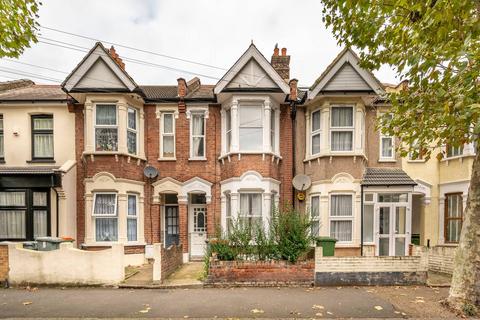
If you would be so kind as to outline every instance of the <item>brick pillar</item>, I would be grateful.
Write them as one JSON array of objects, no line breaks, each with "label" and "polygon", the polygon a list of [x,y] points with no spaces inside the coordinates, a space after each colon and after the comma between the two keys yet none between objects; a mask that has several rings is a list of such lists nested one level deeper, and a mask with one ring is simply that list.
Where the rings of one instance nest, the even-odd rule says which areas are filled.
[{"label": "brick pillar", "polygon": [[183,250],[184,253],[188,253],[188,206],[186,201],[180,201],[180,198],[179,201],[179,220],[180,244],[182,244]]},{"label": "brick pillar", "polygon": [[213,237],[215,234],[215,225],[220,222],[216,220],[215,213],[215,204],[213,201],[209,203],[207,203],[207,238]]}]

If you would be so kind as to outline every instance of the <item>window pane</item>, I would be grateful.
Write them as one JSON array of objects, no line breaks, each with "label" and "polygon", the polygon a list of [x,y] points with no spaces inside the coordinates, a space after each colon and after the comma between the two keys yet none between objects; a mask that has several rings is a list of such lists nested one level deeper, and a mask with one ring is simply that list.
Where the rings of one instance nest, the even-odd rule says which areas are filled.
[{"label": "window pane", "polygon": [[166,112],[163,116],[163,132],[166,133],[173,133],[173,114],[167,113]]},{"label": "window pane", "polygon": [[320,152],[320,134],[317,134],[312,136],[312,154],[316,154]]},{"label": "window pane", "polygon": [[47,193],[45,192],[33,192],[33,205],[36,206],[47,206]]},{"label": "window pane", "polygon": [[192,134],[195,135],[203,135],[205,134],[204,129],[204,125],[205,123],[203,114],[192,114]]},{"label": "window pane", "polygon": [[53,130],[53,117],[50,117],[40,118],[37,117],[33,119],[33,129],[36,130]]},{"label": "window pane", "polygon": [[312,218],[318,218],[319,216],[319,197],[317,196],[315,196],[311,198],[311,214]]},{"label": "window pane", "polygon": [[390,207],[380,207],[379,212],[379,234],[382,235],[386,235],[390,234]]},{"label": "window pane", "polygon": [[94,214],[99,215],[112,215],[116,214],[115,210],[116,202],[116,194],[96,194],[95,199],[94,210]]},{"label": "window pane", "polygon": [[174,136],[164,136],[163,139],[163,157],[173,157],[174,155]]},{"label": "window pane", "polygon": [[353,108],[351,107],[332,107],[332,111],[331,126],[334,127],[352,127],[353,125]]},{"label": "window pane", "polygon": [[395,238],[395,256],[405,256],[405,238]]},{"label": "window pane", "polygon": [[137,152],[137,134],[136,132],[128,131],[127,134],[127,145],[128,153],[132,154],[136,154]]},{"label": "window pane", "polygon": [[193,156],[196,157],[203,157],[205,156],[204,149],[204,137],[193,137],[192,139],[193,147],[192,145]]},{"label": "window pane", "polygon": [[4,134],[2,133],[0,133],[0,158],[3,158],[4,156]]},{"label": "window pane", "polygon": [[382,157],[388,158],[392,158],[393,156],[393,139],[390,137],[382,137],[382,154],[381,152]]},{"label": "window pane", "polygon": [[389,254],[389,245],[390,243],[389,238],[380,238],[379,241],[379,255],[382,256],[388,256]]},{"label": "window pane", "polygon": [[25,192],[0,192],[0,206],[25,206]]},{"label": "window pane", "polygon": [[176,194],[165,194],[165,203],[168,204],[176,204],[178,203],[178,199]]},{"label": "window pane", "polygon": [[3,132],[4,129],[3,116],[0,116],[0,130],[2,130]]},{"label": "window pane", "polygon": [[353,132],[349,131],[333,131],[331,134],[331,150],[334,151],[351,151],[353,146]]},{"label": "window pane", "polygon": [[331,198],[331,216],[352,216],[352,195],[332,195]]},{"label": "window pane", "polygon": [[405,234],[406,232],[406,207],[396,207],[395,220],[395,233],[398,234]]},{"label": "window pane", "polygon": [[53,153],[54,142],[53,139],[53,134],[35,134],[34,137],[34,157],[37,158],[53,158],[54,154]]},{"label": "window pane", "polygon": [[447,237],[446,241],[449,242],[459,242],[460,238],[461,229],[462,225],[462,221],[460,220],[449,220],[447,224]]},{"label": "window pane", "polygon": [[227,194],[225,195],[226,199],[226,215],[227,217],[231,217],[231,198],[230,194]]},{"label": "window pane", "polygon": [[331,221],[330,228],[330,235],[331,237],[336,239],[339,241],[348,241],[346,242],[352,241],[352,221]]},{"label": "window pane", "polygon": [[270,135],[272,151],[275,151],[275,139],[276,141],[275,132],[275,111],[273,110],[271,110],[271,119],[270,123],[271,131],[271,135]]},{"label": "window pane", "polygon": [[127,240],[130,241],[137,241],[137,219],[134,219],[130,218],[128,219],[127,220]]},{"label": "window pane", "polygon": [[231,111],[229,108],[225,113],[226,127],[226,131],[232,130],[231,129]]},{"label": "window pane", "polygon": [[117,241],[118,239],[117,220],[117,218],[96,218],[95,220],[96,234],[96,241]]},{"label": "window pane", "polygon": [[133,108],[128,108],[128,128],[135,130],[136,130],[137,126],[137,110]]},{"label": "window pane", "polygon": [[262,214],[262,195],[260,194],[249,194],[245,193],[240,195],[240,214],[246,216],[261,216]]},{"label": "window pane", "polygon": [[195,193],[190,195],[191,204],[206,204],[206,198],[205,194],[197,194]]},{"label": "window pane", "polygon": [[262,120],[262,107],[260,106],[242,106],[240,109],[240,127],[263,127]]},{"label": "window pane", "polygon": [[117,124],[116,115],[116,105],[97,105],[96,108],[96,124],[99,125],[115,125]]},{"label": "window pane", "polygon": [[389,194],[378,194],[378,202],[407,202],[408,200],[408,194],[406,193],[391,193]]},{"label": "window pane", "polygon": [[240,128],[239,132],[240,148],[243,151],[261,151],[263,147],[263,128]]},{"label": "window pane", "polygon": [[117,151],[118,147],[118,133],[117,128],[96,128],[95,132],[96,134],[96,150],[99,151]]},{"label": "window pane", "polygon": [[312,113],[312,132],[319,130],[321,126],[320,119],[320,111],[317,111]]},{"label": "window pane", "polygon": [[136,216],[137,212],[137,196],[133,195],[128,195],[128,215],[132,216]]},{"label": "window pane", "polygon": [[0,238],[5,239],[22,239],[26,238],[25,217],[25,211],[17,210],[0,210]]},{"label": "window pane", "polygon": [[374,206],[372,205],[365,205],[364,207],[363,228],[363,241],[366,242],[373,242],[373,238],[374,218]]},{"label": "window pane", "polygon": [[47,222],[48,224],[47,217],[47,211],[45,210],[34,210],[33,215],[34,213],[34,223],[33,227],[34,233],[34,238],[40,237],[47,236]]}]

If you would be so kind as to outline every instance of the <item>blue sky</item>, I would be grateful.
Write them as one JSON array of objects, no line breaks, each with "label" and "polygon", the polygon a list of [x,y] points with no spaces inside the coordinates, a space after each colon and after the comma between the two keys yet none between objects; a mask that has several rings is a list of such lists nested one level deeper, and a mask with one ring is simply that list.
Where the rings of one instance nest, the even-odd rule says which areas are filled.
[{"label": "blue sky", "polygon": [[[310,86],[342,48],[337,45],[330,31],[326,29],[321,20],[321,4],[319,0],[292,1],[288,0],[194,0],[166,0],[162,1],[146,0],[127,1],[111,0],[44,0],[40,10],[40,25],[154,52],[185,59],[217,67],[213,68],[166,58],[118,47],[116,52],[126,57],[182,70],[166,70],[161,68],[126,62],[126,69],[138,84],[175,84],[178,77],[191,78],[196,74],[201,75],[202,83],[215,83],[248,47],[252,40],[269,60],[276,42],[281,47],[286,47],[291,57],[291,77],[299,79],[301,86]],[[36,83],[51,83],[64,78],[66,74],[59,71],[71,71],[82,58],[85,52],[62,48],[57,45],[93,47],[94,41],[49,30],[41,29],[42,41],[56,44],[37,43],[25,51],[18,61],[54,70],[43,69],[0,59],[0,68],[18,73],[22,75],[0,71],[0,81],[31,76]],[[385,67],[373,72],[382,82],[399,83],[390,67]]]}]

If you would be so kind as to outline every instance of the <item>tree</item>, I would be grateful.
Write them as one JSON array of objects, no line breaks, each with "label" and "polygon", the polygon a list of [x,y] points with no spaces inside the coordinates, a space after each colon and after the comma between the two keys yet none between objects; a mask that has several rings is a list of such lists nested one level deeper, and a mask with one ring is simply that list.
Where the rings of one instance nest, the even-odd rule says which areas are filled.
[{"label": "tree", "polygon": [[37,13],[41,4],[35,0],[0,0],[0,57],[19,57],[23,52],[25,48],[29,47],[31,42],[37,42],[36,34],[39,24],[35,21],[38,17]]},{"label": "tree", "polygon": [[[479,117],[480,112],[479,88],[480,84],[480,0],[323,0],[323,21],[332,31],[339,44],[359,48],[362,66],[374,70],[385,64],[390,65],[401,79],[408,79],[408,89],[389,94],[392,105],[393,120],[387,121],[386,117],[379,119],[379,126],[386,133],[399,137],[402,142],[400,149],[402,157],[409,153],[429,159],[434,149],[446,145],[457,147],[470,142],[476,142],[480,131]],[[447,304],[459,311],[474,310],[480,301],[480,153],[478,143],[459,245],[456,251],[454,272]]]}]

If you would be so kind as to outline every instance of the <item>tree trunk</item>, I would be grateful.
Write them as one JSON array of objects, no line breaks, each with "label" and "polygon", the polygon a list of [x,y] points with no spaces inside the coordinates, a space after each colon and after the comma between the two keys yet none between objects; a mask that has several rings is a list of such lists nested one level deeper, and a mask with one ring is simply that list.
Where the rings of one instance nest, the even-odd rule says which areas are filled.
[{"label": "tree trunk", "polygon": [[449,306],[461,312],[466,311],[465,307],[472,306],[479,306],[480,302],[480,150],[477,148],[473,165],[466,207],[463,214],[463,222],[460,239],[455,255],[453,275],[449,295],[446,301]]}]

